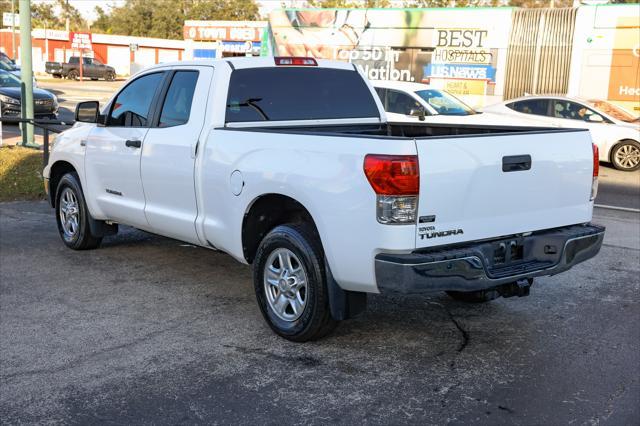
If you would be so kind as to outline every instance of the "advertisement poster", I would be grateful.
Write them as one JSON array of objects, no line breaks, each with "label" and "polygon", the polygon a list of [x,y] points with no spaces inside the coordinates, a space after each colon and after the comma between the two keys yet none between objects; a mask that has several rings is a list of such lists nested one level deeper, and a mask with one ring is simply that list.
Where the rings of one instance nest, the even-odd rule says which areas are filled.
[{"label": "advertisement poster", "polygon": [[475,105],[481,104],[487,95],[501,95],[499,66],[505,62],[511,21],[511,8],[476,8],[472,9],[408,9],[294,10],[278,10],[271,13],[269,21],[273,54],[283,56],[306,56],[350,62],[361,68],[369,79],[425,82],[447,90]]},{"label": "advertisement poster", "polygon": [[638,24],[637,18],[627,17],[620,17],[615,32],[610,71],[608,93],[608,99],[615,101],[628,109],[637,113],[640,109],[640,28]]}]

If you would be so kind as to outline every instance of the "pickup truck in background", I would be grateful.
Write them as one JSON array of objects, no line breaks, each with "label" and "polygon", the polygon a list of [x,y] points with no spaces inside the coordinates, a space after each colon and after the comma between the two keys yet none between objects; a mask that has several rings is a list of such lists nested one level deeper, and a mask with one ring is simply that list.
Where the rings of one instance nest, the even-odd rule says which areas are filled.
[{"label": "pickup truck in background", "polygon": [[[76,80],[80,79],[80,58],[77,56],[71,56],[68,63],[52,62],[46,62],[45,67],[46,72],[56,78],[66,78]],[[108,65],[103,64],[99,61],[93,58],[83,57],[83,65],[82,70],[83,78],[89,78],[93,80],[103,79],[107,81],[111,81],[115,80],[116,74],[114,68]]]},{"label": "pickup truck in background", "polygon": [[267,323],[277,334],[294,341],[317,339],[329,333],[339,322],[365,310],[367,293],[418,293],[443,290],[460,301],[483,302],[502,296],[527,295],[534,278],[561,273],[597,254],[603,241],[604,228],[590,223],[597,188],[598,160],[588,131],[476,125],[472,126],[416,123],[388,123],[382,105],[371,85],[352,64],[307,58],[268,57],[199,61],[157,65],[134,75],[101,110],[97,102],[82,102],[76,108],[76,125],[58,136],[44,171],[45,184],[63,243],[74,250],[93,249],[123,224],[207,248],[223,251],[241,262],[252,265],[257,302]]}]

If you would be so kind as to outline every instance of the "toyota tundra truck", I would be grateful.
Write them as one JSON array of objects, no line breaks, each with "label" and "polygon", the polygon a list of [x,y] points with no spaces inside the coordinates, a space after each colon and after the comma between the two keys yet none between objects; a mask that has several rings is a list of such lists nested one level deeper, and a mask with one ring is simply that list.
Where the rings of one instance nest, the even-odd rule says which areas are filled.
[{"label": "toyota tundra truck", "polygon": [[94,249],[121,224],[226,253],[253,268],[253,282],[259,308],[272,331],[292,341],[315,340],[329,333],[340,322],[364,311],[368,294],[447,292],[452,298],[480,303],[499,297],[526,296],[535,277],[556,275],[598,254],[606,230],[590,222],[597,188],[598,156],[587,130],[417,123],[389,123],[375,91],[357,68],[348,63],[292,57],[266,57],[198,61],[156,65],[137,74],[102,108],[93,101],[77,104],[75,126],[58,136],[43,175],[63,243],[73,250]]}]

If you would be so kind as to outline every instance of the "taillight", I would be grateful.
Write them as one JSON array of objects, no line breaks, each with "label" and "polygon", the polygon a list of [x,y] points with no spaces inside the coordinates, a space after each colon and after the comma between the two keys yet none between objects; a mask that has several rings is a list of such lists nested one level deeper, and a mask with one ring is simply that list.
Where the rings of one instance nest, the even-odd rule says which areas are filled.
[{"label": "taillight", "polygon": [[419,177],[418,158],[414,155],[386,155],[370,154],[365,157],[364,164],[364,172],[377,197],[377,219],[380,223],[389,224],[401,224],[416,223],[417,203],[419,191]]},{"label": "taillight", "polygon": [[599,150],[596,144],[592,144],[593,150],[593,168],[592,183],[590,201],[592,201],[596,199],[598,188],[599,162]]},{"label": "taillight", "polygon": [[275,57],[274,60],[276,65],[285,66],[318,66],[317,62],[314,58],[304,57]]}]

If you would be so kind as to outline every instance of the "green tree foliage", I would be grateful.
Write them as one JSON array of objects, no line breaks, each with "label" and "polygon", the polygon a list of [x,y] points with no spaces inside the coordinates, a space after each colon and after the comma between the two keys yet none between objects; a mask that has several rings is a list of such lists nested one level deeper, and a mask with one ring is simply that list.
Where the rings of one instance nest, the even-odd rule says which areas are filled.
[{"label": "green tree foliage", "polygon": [[108,15],[100,6],[96,8],[97,19],[92,26],[92,31],[117,34],[175,39],[182,39],[184,20],[254,20],[259,19],[258,6],[254,0],[127,0],[123,6],[113,8]]},{"label": "green tree foliage", "polygon": [[[65,29],[67,16],[69,18],[71,31],[84,30],[88,28],[87,24],[78,10],[72,4],[67,5],[65,0],[56,0],[53,2],[31,3],[32,28]],[[7,12],[11,12],[11,0],[0,0],[0,14]],[[19,1],[15,0],[15,13],[19,13]]]}]

